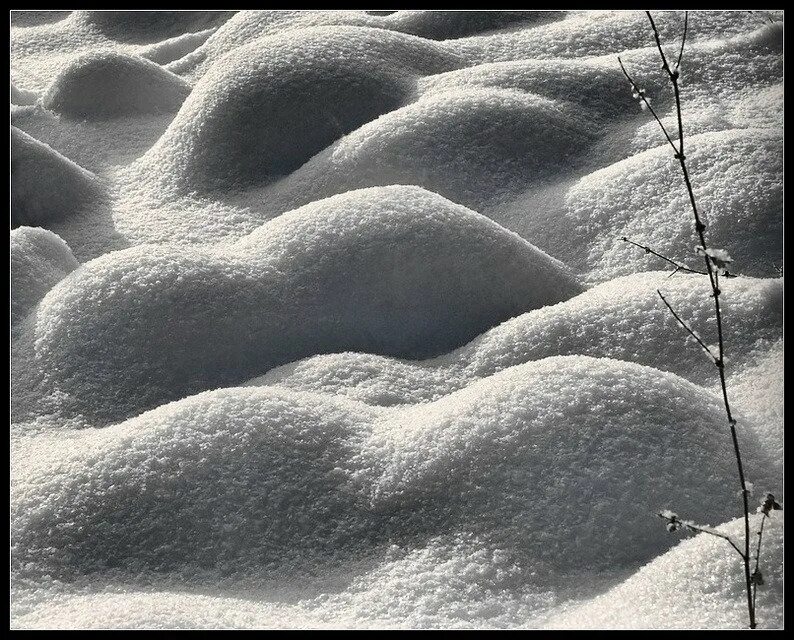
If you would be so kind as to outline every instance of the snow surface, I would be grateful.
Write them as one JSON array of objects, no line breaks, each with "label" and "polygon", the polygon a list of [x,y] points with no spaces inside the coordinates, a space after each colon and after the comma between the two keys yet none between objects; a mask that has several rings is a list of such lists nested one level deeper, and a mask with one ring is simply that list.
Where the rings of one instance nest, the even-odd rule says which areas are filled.
[{"label": "snow surface", "polygon": [[29,314],[32,309],[50,289],[78,266],[77,262],[67,244],[55,234],[40,227],[20,227],[11,231],[10,257],[11,267],[11,321],[12,325]]},{"label": "snow surface", "polygon": [[77,58],[59,74],[42,99],[42,105],[48,110],[70,118],[103,118],[126,115],[139,112],[177,111],[192,90],[188,83],[155,63],[144,59],[112,52],[99,51],[83,55]]},{"label": "snow surface", "polygon": [[[739,563],[727,543],[707,535],[670,534],[654,513],[663,507],[740,536],[738,482],[715,366],[663,308],[657,288],[710,345],[717,342],[712,302],[705,276],[662,271],[668,264],[620,240],[624,235],[699,269],[687,192],[655,122],[640,109],[614,58],[620,54],[672,131],[675,107],[645,16],[640,11],[452,12],[430,11],[12,11],[11,16],[12,627],[31,628],[734,628],[746,625]],[[782,492],[783,386],[782,281],[783,25],[758,12],[692,11],[681,77],[688,164],[709,240],[734,258],[735,279],[721,279],[728,387],[749,477],[759,495]],[[759,606],[761,627],[782,627],[782,517],[776,512],[766,528]],[[682,13],[654,12],[664,44],[677,54]]]}]

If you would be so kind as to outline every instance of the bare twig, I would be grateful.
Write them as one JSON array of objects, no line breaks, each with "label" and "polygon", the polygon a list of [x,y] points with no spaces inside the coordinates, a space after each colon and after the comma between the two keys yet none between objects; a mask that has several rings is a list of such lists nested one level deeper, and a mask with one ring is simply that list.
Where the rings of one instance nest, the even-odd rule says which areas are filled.
[{"label": "bare twig", "polygon": [[717,366],[720,366],[718,358],[705,343],[687,324],[675,311],[659,289],[657,289],[657,293],[670,312],[678,322],[701,347],[712,359]]},{"label": "bare twig", "polygon": [[767,513],[763,513],[760,527],[757,533],[757,544],[755,558],[755,565],[752,577],[753,578],[752,585],[752,599],[754,610],[756,605],[757,588],[762,579],[760,572],[760,554],[765,522],[768,516]]},{"label": "bare twig", "polygon": [[[690,268],[657,251],[650,247],[634,241],[623,235],[620,239],[639,248],[644,250],[646,253],[651,254],[663,260],[676,267],[669,277],[680,271],[696,274],[707,275],[707,271],[702,271]],[[723,269],[723,276],[729,278],[734,278],[738,275],[729,272],[725,269]]]},{"label": "bare twig", "polygon": [[646,107],[653,116],[670,144],[677,153],[678,150],[663,124],[645,95],[645,91],[639,87],[628,73],[619,55],[618,57],[618,61],[625,76],[632,86],[633,93],[642,100]]},{"label": "bare twig", "polygon": [[645,11],[646,15],[650,22],[654,37],[663,65],[663,69],[670,75],[671,71],[662,47],[659,33],[650,11]]},{"label": "bare twig", "polygon": [[[724,363],[725,350],[719,281],[720,269],[713,259],[714,252],[710,252],[705,236],[706,226],[703,222],[698,208],[686,161],[684,141],[685,136],[684,132],[678,69],[683,55],[688,24],[688,14],[685,14],[684,35],[675,68],[671,68],[662,46],[658,29],[650,12],[646,12],[653,34],[654,40],[662,62],[662,67],[669,79],[674,92],[676,115],[678,130],[678,146],[674,143],[670,135],[655,112],[651,111],[668,142],[674,148],[674,157],[678,160],[694,217],[695,229],[699,242],[698,252],[703,255],[705,267],[711,287],[717,328],[718,354],[714,355],[705,344],[681,318],[658,290],[659,296],[675,318],[713,359],[718,369],[724,407],[731,436],[741,490],[744,520],[744,552],[738,549],[743,561],[750,628],[756,627],[753,581],[750,570],[750,533],[748,491],[736,427],[737,423],[732,413],[728,396]],[[636,90],[637,86],[619,59],[621,69]],[[644,94],[639,95],[645,100]]]},{"label": "bare twig", "polygon": [[657,513],[659,517],[665,520],[676,528],[682,527],[694,532],[704,533],[710,535],[726,540],[740,556],[744,558],[744,554],[730,536],[719,531],[711,527],[704,525],[699,525],[689,520],[682,520],[675,513],[662,511]]},{"label": "bare twig", "polygon": [[663,260],[676,267],[676,269],[673,273],[680,271],[704,275],[706,275],[706,271],[701,271],[687,267],[645,245],[636,242],[623,235],[621,239],[625,242],[644,250],[647,253],[655,256]]},{"label": "bare twig", "polygon": [[688,29],[688,11],[685,11],[683,32],[681,45],[679,53],[678,58],[675,65],[675,70],[679,69],[682,60]]}]

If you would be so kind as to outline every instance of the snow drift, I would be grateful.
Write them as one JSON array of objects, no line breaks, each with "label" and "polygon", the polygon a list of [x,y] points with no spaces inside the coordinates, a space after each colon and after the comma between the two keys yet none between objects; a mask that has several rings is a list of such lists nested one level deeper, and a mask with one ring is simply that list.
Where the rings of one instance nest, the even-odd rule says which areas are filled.
[{"label": "snow drift", "polygon": [[67,244],[55,234],[40,228],[28,227],[20,227],[11,231],[10,261],[11,265],[11,321],[12,325],[24,317],[53,286],[76,268],[78,264]]},{"label": "snow drift", "polygon": [[104,193],[98,177],[60,154],[47,145],[33,138],[16,127],[11,126],[11,226],[44,224],[73,215],[101,198]]},{"label": "snow drift", "polygon": [[42,101],[44,107],[62,115],[74,118],[104,118],[137,113],[151,113],[177,111],[192,89],[188,83],[154,63],[142,58],[124,55],[109,51],[87,53],[75,59],[56,79],[46,92]]},{"label": "snow drift", "polygon": [[[735,465],[718,398],[671,374],[629,363],[570,355],[511,368],[425,407],[386,412],[346,400],[271,388],[236,388],[207,392],[151,411],[120,425],[75,435],[66,451],[56,441],[48,445],[14,478],[14,563],[20,574],[45,573],[62,579],[111,569],[133,578],[141,572],[179,571],[183,575],[221,574],[304,575],[319,564],[360,555],[379,543],[405,543],[457,528],[485,537],[506,551],[512,561],[535,568],[537,581],[583,566],[605,568],[647,562],[672,542],[652,514],[659,505],[673,504],[683,513],[697,513],[707,522],[724,522],[735,509],[735,492],[724,483]],[[758,470],[757,482],[771,482],[768,459],[750,433],[743,433],[747,463]]]},{"label": "snow drift", "polygon": [[[281,364],[316,353],[351,349],[407,357],[429,356],[459,346],[487,328],[524,311],[563,300],[582,291],[574,276],[561,264],[484,217],[417,187],[394,186],[350,192],[311,204],[276,219],[240,241],[225,247],[191,249],[144,246],[117,252],[87,263],[77,274],[61,283],[42,301],[24,339],[35,346],[35,361],[28,364],[45,373],[47,393],[66,393],[89,420],[112,421],[196,391],[239,382]],[[23,415],[40,407],[20,409]]]},{"label": "snow drift", "polygon": [[[448,354],[421,362],[400,360],[362,353],[348,353],[321,355],[279,367],[247,383],[251,385],[276,385],[298,390],[337,394],[375,405],[409,404],[436,399],[506,368],[553,355],[578,354],[626,360],[669,371],[698,384],[716,376],[714,366],[702,352],[694,348],[659,299],[656,289],[661,287],[672,304],[709,341],[716,340],[708,283],[698,276],[681,274],[670,280],[667,272],[652,272],[618,278],[592,288],[564,302],[525,313],[485,332],[467,345]],[[724,282],[724,312],[732,321],[726,325],[725,341],[730,353],[730,371],[736,374],[756,363],[781,336],[783,280],[739,278]]]},{"label": "snow drift", "polygon": [[258,40],[223,57],[202,78],[164,136],[144,161],[194,189],[255,183],[289,173],[338,138],[404,103],[410,97],[417,76],[460,66],[453,55],[422,39],[376,30],[347,27],[320,27]]},{"label": "snow drift", "polygon": [[[746,611],[741,581],[736,579],[736,553],[724,541],[704,534],[687,541],[650,563],[624,583],[589,603],[552,620],[548,625],[553,628],[602,628],[691,629],[695,628],[734,629],[746,626]],[[763,544],[763,571],[765,585],[758,590],[759,624],[761,628],[780,628],[783,624],[783,517],[774,513],[765,526]],[[718,529],[738,539],[743,533],[743,521],[735,520]],[[753,516],[752,531],[758,531],[760,516]]]},{"label": "snow drift", "polygon": [[[736,472],[713,362],[689,342],[658,299],[657,286],[709,344],[717,341],[705,276],[651,272],[667,264],[619,240],[624,235],[698,268],[686,191],[657,125],[633,98],[615,56],[640,80],[669,131],[677,126],[673,97],[643,12],[602,12],[275,11],[11,13],[12,223],[12,627],[19,628],[398,628],[743,627],[741,577],[727,543],[701,536],[678,543],[653,512],[664,507],[737,533]],[[711,243],[733,255],[736,279],[721,279],[729,392],[749,476],[757,490],[779,493],[783,426],[782,249],[783,14],[690,11],[681,78],[686,145],[695,194]],[[782,626],[782,522],[772,521],[764,549],[766,589],[759,593],[761,627]],[[653,12],[664,46],[679,52],[683,15]]]}]

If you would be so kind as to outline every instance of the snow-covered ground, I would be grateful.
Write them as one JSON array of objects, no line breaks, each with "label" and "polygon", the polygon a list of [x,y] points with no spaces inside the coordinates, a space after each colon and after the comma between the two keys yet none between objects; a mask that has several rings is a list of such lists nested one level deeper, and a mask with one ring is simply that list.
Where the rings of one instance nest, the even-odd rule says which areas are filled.
[{"label": "snow-covered ground", "polygon": [[[19,628],[717,628],[746,626],[742,572],[733,549],[715,536],[668,533],[655,512],[666,507],[739,538],[744,533],[733,452],[714,365],[685,335],[658,298],[657,287],[709,344],[717,340],[707,277],[661,270],[670,265],[620,240],[626,235],[672,258],[695,265],[692,215],[678,167],[655,122],[640,108],[616,61],[617,54],[647,91],[666,126],[675,129],[674,104],[644,12],[434,12],[430,11],[20,12],[11,13],[11,464],[12,626]],[[783,395],[783,33],[782,12],[692,12],[681,72],[687,159],[711,243],[730,251],[739,277],[723,281],[727,379],[748,474],[758,492],[782,493]],[[758,602],[760,627],[783,625],[783,517],[776,512],[766,526]],[[684,14],[661,11],[655,16],[664,44],[677,53]]]}]

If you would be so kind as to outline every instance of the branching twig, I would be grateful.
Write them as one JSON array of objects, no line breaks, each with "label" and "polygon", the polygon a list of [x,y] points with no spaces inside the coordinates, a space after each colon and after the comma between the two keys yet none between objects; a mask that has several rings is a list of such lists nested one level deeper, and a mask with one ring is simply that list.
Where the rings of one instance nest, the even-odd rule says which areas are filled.
[{"label": "branching twig", "polygon": [[713,360],[718,367],[720,366],[718,358],[705,343],[687,324],[675,311],[658,288],[657,293],[670,312],[677,321]]},{"label": "branching twig", "polygon": [[755,559],[755,566],[751,577],[752,579],[752,599],[754,610],[756,605],[757,588],[759,584],[763,584],[763,579],[760,570],[760,554],[765,522],[768,516],[765,512],[762,516],[761,524],[757,533],[758,538],[757,543]]},{"label": "branching twig", "polygon": [[623,235],[621,239],[625,242],[633,245],[643,250],[647,253],[655,256],[663,260],[676,267],[676,271],[673,273],[680,271],[704,275],[706,275],[706,271],[701,271],[687,267],[645,245],[636,242]]},{"label": "branching twig", "polygon": [[[621,240],[644,250],[646,253],[651,254],[663,260],[676,267],[669,277],[680,271],[696,274],[704,275],[708,275],[706,271],[702,271],[688,267],[659,252],[648,246],[634,241],[625,236],[622,236]],[[723,272],[723,276],[729,278],[733,278],[737,277],[736,274],[731,273],[722,267]],[[714,260],[712,257],[712,263]]]},{"label": "branching twig", "polygon": [[688,29],[688,12],[686,10],[684,20],[684,25],[681,45],[679,53],[678,58],[675,65],[675,70],[679,69],[682,59],[684,51]]},{"label": "branching twig", "polygon": [[[725,351],[722,314],[720,298],[719,276],[730,259],[726,252],[709,248],[705,237],[706,226],[703,222],[698,208],[686,161],[684,139],[685,141],[679,81],[679,68],[683,56],[688,25],[688,12],[685,13],[683,38],[675,68],[670,67],[662,45],[660,35],[651,13],[646,12],[662,63],[662,67],[673,87],[678,134],[677,146],[662,122],[632,78],[619,58],[620,67],[634,90],[651,112],[669,144],[673,147],[675,158],[679,164],[693,214],[696,234],[699,241],[698,251],[704,258],[705,272],[708,276],[712,291],[717,329],[717,355],[712,351],[673,309],[661,292],[657,290],[661,299],[678,322],[713,359],[718,369],[724,407],[731,436],[741,490],[745,531],[743,551],[731,541],[732,546],[738,551],[743,561],[750,628],[756,628],[754,587],[755,579],[750,571],[750,532],[748,490],[736,428],[737,423],[732,413],[728,396],[724,363]],[[680,269],[678,264],[668,260],[676,265],[676,272]]]},{"label": "branching twig", "polygon": [[677,153],[678,150],[663,124],[645,95],[644,89],[639,88],[633,79],[628,73],[624,66],[620,57],[618,55],[618,61],[625,76],[632,86],[634,94],[642,100],[645,106],[653,116],[670,144]]},{"label": "branching twig", "polygon": [[668,528],[672,531],[682,527],[691,531],[704,533],[710,535],[726,540],[743,559],[744,554],[730,536],[719,531],[711,527],[704,525],[699,525],[690,520],[682,520],[674,513],[667,511],[661,511],[656,514],[668,522]]}]

